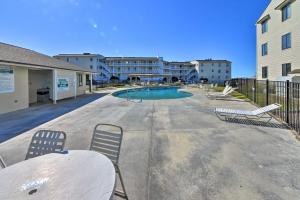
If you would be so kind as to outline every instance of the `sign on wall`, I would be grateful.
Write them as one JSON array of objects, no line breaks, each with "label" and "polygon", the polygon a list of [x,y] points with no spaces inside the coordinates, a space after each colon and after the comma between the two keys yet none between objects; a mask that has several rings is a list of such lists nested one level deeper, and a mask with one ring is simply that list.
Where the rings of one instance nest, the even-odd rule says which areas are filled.
[{"label": "sign on wall", "polygon": [[58,91],[68,91],[69,89],[69,80],[66,78],[61,78],[57,79],[57,85]]},{"label": "sign on wall", "polygon": [[0,93],[11,93],[15,91],[14,75],[14,71],[12,67],[0,67]]}]

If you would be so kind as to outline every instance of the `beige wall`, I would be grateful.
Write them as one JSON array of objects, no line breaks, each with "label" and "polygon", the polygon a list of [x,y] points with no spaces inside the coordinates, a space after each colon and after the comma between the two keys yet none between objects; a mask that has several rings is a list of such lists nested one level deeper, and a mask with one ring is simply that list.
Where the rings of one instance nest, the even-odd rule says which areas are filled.
[{"label": "beige wall", "polygon": [[27,68],[19,67],[12,67],[14,68],[14,72],[15,90],[13,93],[8,93],[0,94],[0,114],[8,112],[16,111],[17,110],[27,108],[29,104],[28,89],[28,70]]},{"label": "beige wall", "polygon": [[[44,88],[48,86],[50,89],[50,99],[53,96],[52,91],[52,87],[53,70],[33,70],[23,67],[13,66],[14,72],[15,90],[11,93],[0,93],[0,114],[14,111],[26,108],[29,106],[29,102],[34,103],[37,99],[36,90],[40,88]],[[68,79],[69,85],[68,90],[57,90],[57,100],[73,97],[75,96],[75,86],[77,95],[81,95],[86,93],[87,86],[86,85],[86,74],[82,72],[83,76],[83,83],[80,87],[76,81],[75,76],[76,72],[67,70],[57,70],[57,80],[60,78],[64,78]]]},{"label": "beige wall", "polygon": [[76,85],[75,81],[75,73],[74,71],[62,70],[57,70],[57,75],[56,82],[57,80],[56,87],[58,83],[59,78],[60,79],[67,79],[69,86],[68,88],[64,89],[59,89],[57,86],[57,100],[59,100],[67,98],[74,97],[75,95],[75,89]]},{"label": "beige wall", "polygon": [[47,88],[47,86],[50,90],[51,92],[52,88],[52,70],[33,70],[29,69],[28,71],[29,87],[29,103],[33,103],[37,102],[37,90],[43,88]]},{"label": "beige wall", "polygon": [[78,74],[82,74],[83,82],[82,86],[79,86],[78,83],[78,79],[77,82],[77,95],[81,95],[85,94],[87,89],[88,89],[88,86],[86,86],[86,74],[84,73],[76,73]]},{"label": "beige wall", "polygon": [[66,90],[59,90],[57,87],[57,100],[73,97],[75,96],[75,86],[77,89],[76,96],[80,95],[85,94],[86,88],[86,78],[85,73],[81,73],[83,74],[83,85],[79,87],[78,84],[78,83],[75,78],[75,76],[76,72],[67,70],[57,70],[57,79],[56,79],[58,82],[58,79],[67,79],[69,83],[69,88]]},{"label": "beige wall", "polygon": [[[287,77],[282,77],[282,64],[291,63],[292,70],[300,68],[300,5],[300,1],[298,0],[291,4],[292,11],[291,18],[283,22],[281,18],[281,10],[276,10],[274,9],[285,0],[272,0],[268,7],[262,15],[260,19],[268,15],[269,14],[271,18],[268,21],[268,31],[262,35],[261,24],[257,24],[257,79],[262,79],[262,66],[268,66],[268,80],[284,80],[289,78]],[[282,36],[288,33],[291,32],[291,36],[292,46],[290,49],[282,50],[281,41]],[[262,57],[261,46],[262,44],[268,42],[268,55]]]}]

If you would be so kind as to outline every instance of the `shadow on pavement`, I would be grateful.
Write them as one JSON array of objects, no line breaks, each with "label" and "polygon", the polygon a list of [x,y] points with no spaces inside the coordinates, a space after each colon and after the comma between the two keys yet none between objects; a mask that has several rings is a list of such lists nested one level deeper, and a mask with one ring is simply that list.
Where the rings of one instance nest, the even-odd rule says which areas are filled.
[{"label": "shadow on pavement", "polygon": [[268,122],[262,121],[253,120],[249,119],[245,119],[231,118],[228,117],[224,120],[231,123],[243,124],[248,125],[252,125],[264,127],[278,128],[283,129],[290,129],[287,125],[279,123]]},{"label": "shadow on pavement", "polygon": [[0,143],[5,141],[22,133],[29,130],[58,117],[81,107],[102,97],[109,93],[102,93],[100,94],[94,94],[78,96],[76,99],[68,99],[59,101],[56,105],[51,103],[42,105],[37,105],[21,110],[0,115]]}]

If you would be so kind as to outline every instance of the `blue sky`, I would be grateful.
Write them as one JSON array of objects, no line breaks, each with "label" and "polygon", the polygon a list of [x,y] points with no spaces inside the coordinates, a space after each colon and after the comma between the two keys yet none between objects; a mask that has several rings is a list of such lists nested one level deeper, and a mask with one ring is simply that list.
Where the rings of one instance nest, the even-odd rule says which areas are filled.
[{"label": "blue sky", "polygon": [[227,59],[233,62],[233,76],[254,76],[256,63],[255,52],[255,22],[271,0],[244,0],[240,1],[234,0],[165,0],[0,0],[0,22],[1,26],[0,41],[32,49],[50,55],[61,53],[81,53],[85,52],[98,53],[107,56],[163,56],[165,60],[174,60],[181,61],[210,58],[217,59]]}]

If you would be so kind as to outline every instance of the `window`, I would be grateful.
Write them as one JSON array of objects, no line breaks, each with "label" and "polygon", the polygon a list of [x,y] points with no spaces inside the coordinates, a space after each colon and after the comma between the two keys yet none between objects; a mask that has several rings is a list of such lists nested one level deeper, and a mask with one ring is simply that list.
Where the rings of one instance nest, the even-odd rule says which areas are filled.
[{"label": "window", "polygon": [[93,60],[93,58],[90,58],[91,63]]},{"label": "window", "polygon": [[219,75],[221,72],[221,70],[218,70]]},{"label": "window", "polygon": [[282,22],[286,21],[287,19],[291,18],[291,4],[288,4],[282,8]]},{"label": "window", "polygon": [[214,72],[214,69],[212,69],[212,72]]},{"label": "window", "polygon": [[282,50],[286,49],[291,48],[291,33],[287,33],[289,34],[286,34],[282,36]]},{"label": "window", "polygon": [[262,67],[262,78],[268,78],[268,67],[264,66],[266,67]]},{"label": "window", "polygon": [[230,73],[228,72],[230,71],[226,70],[226,74]]},{"label": "window", "polygon": [[287,64],[282,64],[282,76],[287,76],[290,71],[291,73],[291,63],[285,63]]},{"label": "window", "polygon": [[219,67],[221,67],[221,63],[219,63]]},{"label": "window", "polygon": [[78,57],[74,58],[77,60],[75,61],[78,61]]},{"label": "window", "polygon": [[262,22],[262,33],[264,33],[268,31],[268,20],[266,20]]},{"label": "window", "polygon": [[83,86],[83,78],[82,74],[77,74],[78,87]]},{"label": "window", "polygon": [[201,70],[202,73],[205,71]]},{"label": "window", "polygon": [[69,58],[65,59],[68,61],[66,62],[69,62]]},{"label": "window", "polygon": [[90,65],[90,69],[93,69],[93,65]]},{"label": "window", "polygon": [[268,43],[264,43],[262,46],[262,56],[264,56],[268,54]]},{"label": "window", "polygon": [[213,79],[214,79],[214,76],[210,77]]}]

